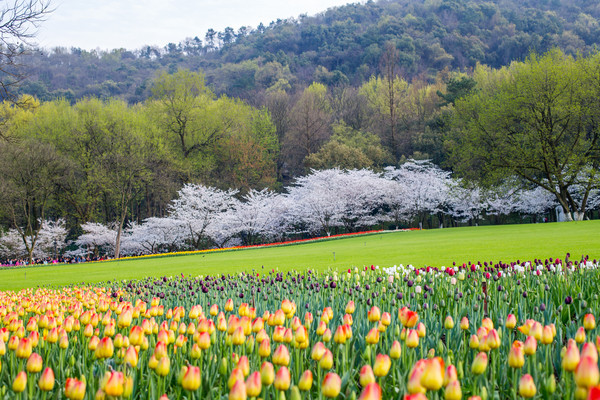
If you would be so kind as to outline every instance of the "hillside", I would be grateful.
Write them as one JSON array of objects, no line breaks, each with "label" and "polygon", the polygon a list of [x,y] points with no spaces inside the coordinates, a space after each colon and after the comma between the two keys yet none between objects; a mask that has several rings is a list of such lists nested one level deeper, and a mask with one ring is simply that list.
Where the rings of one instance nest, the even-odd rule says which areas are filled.
[{"label": "hillside", "polygon": [[495,68],[523,58],[532,50],[541,53],[557,46],[567,53],[587,52],[597,45],[600,37],[600,5],[595,2],[580,0],[498,0],[492,1],[470,0],[391,0],[348,5],[330,9],[320,14],[276,21],[256,27],[227,28],[222,32],[212,31],[159,48],[150,46],[140,49],[120,49],[109,51],[87,51],[74,48],[36,49],[24,61],[32,71],[21,92],[32,94],[42,100],[64,97],[72,101],[87,96],[104,98],[116,96],[133,103],[145,100],[149,95],[150,82],[159,70],[175,71],[180,68],[204,71],[209,84],[216,93],[248,99],[260,104],[262,92],[282,89],[294,93],[316,80],[329,86],[349,84],[356,87],[379,71],[387,42],[393,42],[398,51],[398,68],[407,80],[417,77],[432,80],[441,70],[466,70],[481,62]]}]

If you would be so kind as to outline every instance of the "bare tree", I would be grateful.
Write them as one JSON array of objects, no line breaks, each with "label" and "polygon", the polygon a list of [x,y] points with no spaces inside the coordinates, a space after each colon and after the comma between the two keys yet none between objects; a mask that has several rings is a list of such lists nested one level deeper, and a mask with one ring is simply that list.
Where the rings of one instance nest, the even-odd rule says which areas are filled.
[{"label": "bare tree", "polygon": [[19,60],[21,55],[26,51],[27,46],[32,44],[31,40],[35,37],[36,29],[39,25],[52,10],[50,6],[50,0],[7,0],[2,2],[0,13],[0,98],[14,100],[13,88],[26,77],[25,70]]}]

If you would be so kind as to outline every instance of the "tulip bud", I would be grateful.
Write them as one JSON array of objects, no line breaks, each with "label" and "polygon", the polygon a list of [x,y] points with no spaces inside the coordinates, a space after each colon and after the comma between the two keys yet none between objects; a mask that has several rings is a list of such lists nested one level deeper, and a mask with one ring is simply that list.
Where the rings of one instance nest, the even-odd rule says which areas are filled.
[{"label": "tulip bud", "polygon": [[576,343],[580,344],[584,343],[586,339],[586,335],[584,327],[579,327],[577,331],[576,330],[575,339]]},{"label": "tulip bud", "polygon": [[460,322],[460,326],[461,330],[468,330],[469,328],[469,320],[466,316],[462,318]]},{"label": "tulip bud", "polygon": [[440,357],[435,358],[427,359],[424,364],[424,368],[420,379],[420,383],[425,389],[435,391],[439,390],[442,386],[443,382],[444,370],[444,363]]},{"label": "tulip bud", "polygon": [[32,344],[30,339],[26,337],[22,337],[18,343],[15,353],[16,357],[19,358],[24,359],[29,358],[32,352]]},{"label": "tulip bud", "polygon": [[382,398],[382,392],[380,387],[376,382],[372,382],[372,383],[367,384],[364,388],[358,400],[381,400]]},{"label": "tulip bud", "polygon": [[543,327],[542,336],[541,340],[542,344],[550,344],[552,343],[554,339],[554,335],[551,326],[547,325]]},{"label": "tulip bud", "polygon": [[287,367],[286,366],[282,366],[277,372],[274,382],[274,386],[277,390],[284,391],[288,390],[291,382],[291,378],[290,373]]},{"label": "tulip bud", "polygon": [[368,312],[368,320],[371,322],[377,322],[379,321],[381,317],[381,313],[379,308],[377,306],[373,306]]},{"label": "tulip bud", "polygon": [[462,396],[462,393],[460,383],[458,380],[454,380],[449,382],[445,389],[445,400],[461,400]]},{"label": "tulip bud", "polygon": [[389,356],[384,354],[377,354],[373,369],[374,374],[378,377],[382,377],[387,375],[391,366],[391,361]]},{"label": "tulip bud", "polygon": [[264,361],[261,367],[261,380],[262,384],[266,386],[270,386],[274,381],[275,374],[273,365],[270,362]]},{"label": "tulip bud", "polygon": [[424,338],[426,334],[426,328],[424,324],[425,323],[420,322],[419,323],[417,326],[416,330],[418,334],[419,338]]},{"label": "tulip bud", "polygon": [[585,330],[591,330],[595,329],[596,325],[595,318],[593,314],[587,314],[584,316],[583,323]]},{"label": "tulip bud", "polygon": [[340,344],[344,344],[346,341],[346,335],[342,326],[338,326],[334,335],[334,342]]},{"label": "tulip bud", "polygon": [[525,360],[524,359],[524,355],[523,348],[520,346],[515,346],[513,345],[509,353],[508,359],[508,363],[511,368],[521,368],[524,364]]},{"label": "tulip bud", "polygon": [[38,381],[38,385],[41,391],[49,391],[53,390],[55,381],[55,377],[52,368],[48,367],[46,368],[45,368]]},{"label": "tulip bud", "polygon": [[495,329],[491,329],[488,333],[486,337],[486,345],[491,349],[497,349],[500,345],[501,342],[498,333]]},{"label": "tulip bud", "polygon": [[353,314],[355,310],[355,305],[354,301],[350,300],[347,305],[345,309],[345,313],[348,314]]},{"label": "tulip bud", "polygon": [[329,328],[327,328],[323,334],[322,336],[322,340],[327,343],[331,340],[332,336],[332,334]]},{"label": "tulip bud", "polygon": [[276,350],[272,358],[275,365],[284,366],[288,366],[290,361],[290,357],[288,348],[285,345],[281,344]]},{"label": "tulip bud", "polygon": [[566,371],[575,371],[576,368],[580,361],[580,356],[579,351],[577,347],[574,343],[570,341],[566,348],[566,352],[562,360],[562,368]]},{"label": "tulip bud", "polygon": [[137,366],[138,360],[138,353],[134,346],[130,346],[125,353],[124,362],[129,363],[130,366],[134,368]]},{"label": "tulip bud", "polygon": [[43,362],[42,358],[39,354],[35,353],[32,353],[28,359],[26,366],[26,368],[27,372],[32,373],[37,373],[41,371],[42,369]]},{"label": "tulip bud", "polygon": [[549,394],[553,394],[555,392],[556,388],[556,380],[554,374],[551,374],[546,380],[545,386],[546,390]]},{"label": "tulip bud", "polygon": [[525,374],[520,378],[519,385],[519,393],[522,397],[527,398],[532,398],[536,393],[536,388],[535,384],[531,375]]},{"label": "tulip bud", "polygon": [[445,320],[444,323],[444,328],[448,330],[453,329],[455,324],[454,323],[453,317],[448,315]]},{"label": "tulip bud", "polygon": [[528,336],[524,344],[524,353],[529,356],[535,354],[535,353],[537,349],[537,343],[536,339],[532,336]]},{"label": "tulip bud", "polygon": [[378,328],[372,328],[368,333],[365,340],[369,344],[377,344],[379,341],[379,331],[376,329]]},{"label": "tulip bud", "polygon": [[245,384],[244,380],[237,380],[233,386],[231,388],[228,399],[231,400],[246,400],[247,396]]},{"label": "tulip bud", "polygon": [[299,389],[303,391],[308,391],[311,389],[313,382],[313,375],[311,371],[310,370],[306,370],[302,375],[298,384]]},{"label": "tulip bud", "polygon": [[245,377],[241,369],[240,369],[236,367],[232,371],[228,379],[228,387],[231,389],[235,384],[238,380],[240,380],[244,381]]},{"label": "tulip bud", "polygon": [[473,362],[471,370],[474,375],[480,375],[484,373],[487,367],[488,361],[488,357],[486,353],[482,352],[478,353]]},{"label": "tulip bud", "polygon": [[400,358],[401,354],[401,346],[400,344],[396,339],[392,344],[390,351],[390,357],[395,360]]},{"label": "tulip bud", "polygon": [[471,335],[469,339],[469,346],[471,349],[475,349],[479,348],[480,342],[479,344],[479,339],[477,335]]},{"label": "tulip bud", "polygon": [[[298,386],[292,386],[291,390],[290,399],[291,400],[302,400],[302,397],[299,390]],[[282,394],[283,394],[283,392],[279,392]]]},{"label": "tulip bud", "polygon": [[325,376],[321,386],[321,390],[323,395],[328,398],[333,398],[337,397],[340,392],[341,388],[341,379],[336,373],[328,372]]},{"label": "tulip bud", "polygon": [[123,394],[124,386],[124,376],[122,372],[113,371],[109,376],[109,377],[102,389],[108,395],[114,397],[118,397]]},{"label": "tulip bud", "polygon": [[505,325],[507,329],[512,330],[514,329],[517,323],[517,321],[515,315],[511,314],[510,313],[507,317]]},{"label": "tulip bud", "polygon": [[196,391],[200,386],[201,382],[200,371],[199,367],[193,366],[189,366],[182,379],[181,384],[184,389],[190,391]]},{"label": "tulip bud", "polygon": [[419,343],[419,336],[416,330],[410,330],[408,331],[405,343],[406,343],[406,346],[410,348],[414,348],[418,347]]},{"label": "tulip bud", "polygon": [[365,387],[369,384],[376,381],[374,376],[373,371],[370,365],[366,365],[361,368],[359,375],[359,381],[361,386]]},{"label": "tulip bud", "polygon": [[25,371],[22,371],[17,374],[12,384],[12,390],[17,393],[20,393],[24,391],[26,387],[27,381],[27,375]]},{"label": "tulip bud", "polygon": [[67,398],[73,400],[82,400],[85,396],[86,385],[85,381],[81,381],[77,379],[73,378],[67,378],[65,385],[65,389],[64,393]]},{"label": "tulip bud", "polygon": [[593,386],[597,385],[600,380],[600,374],[597,363],[592,357],[586,356],[588,357],[582,357],[574,372],[574,376],[576,384],[580,387],[584,387],[588,389]]},{"label": "tulip bud", "polygon": [[332,368],[333,366],[333,356],[332,352],[328,349],[326,349],[323,356],[319,362],[319,366],[321,369],[328,370]]},{"label": "tulip bud", "polygon": [[580,353],[580,358],[587,357],[585,356],[590,357],[596,362],[598,361],[598,352],[596,348],[592,343],[586,342],[585,344],[584,342],[582,349]]},{"label": "tulip bud", "polygon": [[170,370],[170,360],[168,356],[164,356],[158,360],[158,364],[155,369],[155,372],[160,376],[165,376],[169,374]]}]

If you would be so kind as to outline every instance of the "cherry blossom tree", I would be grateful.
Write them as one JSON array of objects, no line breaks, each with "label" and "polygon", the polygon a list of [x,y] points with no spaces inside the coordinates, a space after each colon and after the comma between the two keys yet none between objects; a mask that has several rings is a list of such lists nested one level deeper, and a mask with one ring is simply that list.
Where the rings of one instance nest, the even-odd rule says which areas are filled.
[{"label": "cherry blossom tree", "polygon": [[116,242],[117,230],[99,223],[87,222],[82,225],[81,227],[84,232],[81,236],[80,235],[74,243],[81,249],[78,254],[107,254],[113,251]]},{"label": "cherry blossom tree", "polygon": [[478,221],[481,217],[487,206],[486,197],[480,188],[476,185],[466,186],[467,184],[463,180],[457,179],[451,181],[449,188],[448,197],[450,204],[450,213],[452,217],[461,221],[469,221],[477,225]]},{"label": "cherry blossom tree", "polygon": [[442,170],[427,160],[418,161],[409,160],[398,168],[390,167],[385,169],[384,175],[385,179],[396,181],[400,185],[390,185],[387,189],[398,190],[396,194],[390,191],[385,195],[391,210],[391,214],[397,221],[399,216],[403,216],[407,221],[417,216],[421,228],[426,215],[441,212],[445,209],[445,204],[447,200],[450,173]]},{"label": "cherry blossom tree", "polygon": [[243,201],[238,202],[233,209],[231,209],[226,220],[232,233],[239,235],[241,240],[244,245],[252,245],[278,237],[281,237],[286,231],[287,220],[284,215],[287,211],[287,203],[284,196],[275,193],[266,189],[260,191],[252,190],[243,197]]},{"label": "cherry blossom tree", "polygon": [[288,199],[291,206],[288,217],[296,230],[305,230],[312,233],[323,232],[328,236],[330,236],[334,228],[342,225],[342,218],[343,208],[337,192],[337,185],[331,184],[338,178],[341,173],[340,169],[330,169],[321,171],[312,171],[309,175],[297,178],[294,185],[288,189]]},{"label": "cherry blossom tree", "polygon": [[58,255],[66,245],[66,240],[67,232],[64,219],[60,219],[56,221],[46,220],[44,221],[39,220],[40,230],[34,242],[31,236],[25,236],[25,240],[17,229],[10,229],[5,234],[0,237],[0,256],[7,258],[14,258],[29,257],[30,253],[32,258],[40,259]]},{"label": "cherry blossom tree", "polygon": [[178,197],[173,201],[170,207],[170,217],[182,221],[186,226],[192,247],[197,249],[201,248],[202,244],[213,244],[224,241],[217,229],[219,219],[225,217],[226,212],[235,206],[237,200],[233,196],[238,193],[235,189],[226,191],[211,187],[195,184],[186,184],[178,193]]},{"label": "cherry blossom tree", "polygon": [[126,230],[126,241],[132,243],[126,246],[135,252],[150,253],[157,253],[163,251],[174,251],[183,247],[188,236],[186,234],[186,225],[183,221],[167,217],[164,218],[152,217],[143,221],[143,224],[133,224]]},{"label": "cherry blossom tree", "polygon": [[288,189],[288,198],[291,205],[290,214],[291,220],[297,225],[304,225],[309,232],[323,232],[329,236],[334,228],[343,226],[348,230],[352,231],[359,227],[371,226],[378,222],[379,218],[377,214],[383,203],[382,177],[368,169],[344,171],[337,168],[319,171],[314,170],[308,175],[297,179],[294,186]]},{"label": "cherry blossom tree", "polygon": [[541,187],[534,187],[536,188],[522,190],[518,193],[516,202],[515,203],[515,211],[523,214],[537,216],[542,215],[559,205],[554,195]]}]

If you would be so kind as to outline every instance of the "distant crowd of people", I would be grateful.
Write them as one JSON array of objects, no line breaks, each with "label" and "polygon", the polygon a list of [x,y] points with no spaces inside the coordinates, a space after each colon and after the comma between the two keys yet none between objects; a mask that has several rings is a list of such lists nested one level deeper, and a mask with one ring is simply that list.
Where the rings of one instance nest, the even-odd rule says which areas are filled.
[{"label": "distant crowd of people", "polygon": [[24,258],[16,259],[0,260],[0,267],[18,267],[30,265],[41,265],[64,264],[68,264],[81,263],[93,261],[101,261],[109,258],[105,256],[101,257],[100,256],[74,257],[61,257],[56,258],[50,257],[47,258],[33,259],[33,262],[30,264],[28,259]]}]

